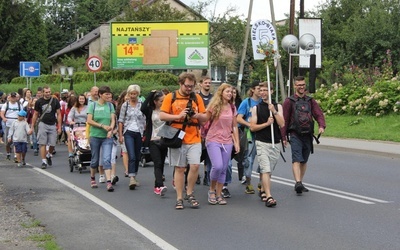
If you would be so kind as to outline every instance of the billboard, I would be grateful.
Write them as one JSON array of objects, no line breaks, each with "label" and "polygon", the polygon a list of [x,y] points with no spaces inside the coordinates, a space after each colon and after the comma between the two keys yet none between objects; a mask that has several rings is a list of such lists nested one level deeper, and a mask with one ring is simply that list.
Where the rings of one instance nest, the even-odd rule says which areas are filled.
[{"label": "billboard", "polygon": [[188,21],[184,22],[111,22],[111,68],[116,69],[209,69],[209,23],[206,21],[201,21],[191,22]]}]

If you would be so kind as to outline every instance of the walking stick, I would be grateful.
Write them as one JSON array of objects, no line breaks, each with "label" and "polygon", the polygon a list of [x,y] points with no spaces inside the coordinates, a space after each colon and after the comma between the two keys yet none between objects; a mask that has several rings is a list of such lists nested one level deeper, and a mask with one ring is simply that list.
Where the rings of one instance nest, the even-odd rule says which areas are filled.
[{"label": "walking stick", "polygon": [[[269,104],[273,103],[272,102],[271,95],[270,78],[269,69],[268,61],[266,61],[267,76],[268,88],[268,92]],[[272,144],[272,148],[275,148],[274,137],[274,131],[273,126],[274,124],[272,123],[270,127],[271,127],[271,134]],[[270,117],[274,116],[272,115],[272,111],[270,109]]]}]

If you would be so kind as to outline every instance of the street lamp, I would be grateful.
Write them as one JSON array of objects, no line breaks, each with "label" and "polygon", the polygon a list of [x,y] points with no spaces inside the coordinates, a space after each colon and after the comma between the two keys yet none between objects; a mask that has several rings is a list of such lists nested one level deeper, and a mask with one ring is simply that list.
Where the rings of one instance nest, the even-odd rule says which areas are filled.
[{"label": "street lamp", "polygon": [[69,80],[70,82],[70,90],[73,90],[73,82],[72,75],[73,77],[74,68],[72,67],[61,66],[60,69],[60,73],[62,77],[60,88],[60,94],[62,90],[62,84],[63,80]]},{"label": "street lamp", "polygon": [[[288,96],[290,96],[290,90],[293,76],[292,75],[292,56],[296,56],[300,57],[301,56],[310,57],[310,79],[312,74],[315,80],[315,65],[316,59],[315,50],[316,38],[311,33],[306,33],[300,37],[300,42],[297,37],[291,34],[285,36],[282,40],[281,44],[283,49],[289,53],[289,77],[287,85],[288,87]],[[298,51],[299,44],[300,44],[300,48],[306,51],[314,50],[313,54],[299,54]],[[316,92],[311,90],[314,89],[315,91],[315,81],[312,88],[311,83],[310,84],[310,92]]]}]

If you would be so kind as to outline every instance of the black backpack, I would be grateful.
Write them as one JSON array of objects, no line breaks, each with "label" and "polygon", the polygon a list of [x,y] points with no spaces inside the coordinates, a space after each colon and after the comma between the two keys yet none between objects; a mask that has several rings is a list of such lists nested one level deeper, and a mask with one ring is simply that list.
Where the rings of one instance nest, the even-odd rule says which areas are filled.
[{"label": "black backpack", "polygon": [[307,96],[303,98],[296,98],[292,96],[288,98],[292,101],[292,122],[289,127],[287,131],[295,131],[299,135],[312,135],[314,132],[314,122],[312,112],[312,104],[311,102],[312,98]]}]

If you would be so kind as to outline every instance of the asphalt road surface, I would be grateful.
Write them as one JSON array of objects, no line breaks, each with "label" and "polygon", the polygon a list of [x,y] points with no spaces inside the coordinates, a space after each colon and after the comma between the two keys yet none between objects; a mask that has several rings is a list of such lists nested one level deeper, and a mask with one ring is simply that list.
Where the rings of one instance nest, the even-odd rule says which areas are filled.
[{"label": "asphalt road surface", "polygon": [[[140,187],[133,190],[128,189],[129,180],[123,176],[123,169],[121,159],[117,160],[119,180],[113,193],[107,192],[105,184],[99,184],[99,189],[90,189],[89,172],[78,173],[69,171],[66,146],[58,145],[53,160],[53,166],[45,170],[40,170],[40,157],[34,157],[32,152],[28,152],[27,161],[28,167],[17,169],[13,163],[5,161],[5,154],[1,155],[0,177],[6,188],[26,198],[25,207],[42,222],[50,233],[55,235],[58,243],[63,249],[328,249],[400,249],[400,209],[399,160],[394,158],[317,148],[315,154],[311,156],[308,170],[304,182],[311,191],[300,196],[294,192],[290,161],[290,149],[284,155],[288,162],[280,161],[273,174],[272,193],[278,204],[275,208],[267,208],[260,200],[257,194],[250,195],[244,193],[245,186],[239,183],[234,167],[233,183],[228,186],[233,198],[227,199],[228,205],[208,205],[207,200],[207,186],[195,185],[195,195],[201,204],[200,209],[192,209],[185,202],[185,209],[181,211],[175,210],[176,193],[171,184],[172,178],[172,167],[165,166],[166,183],[168,190],[164,198],[153,194],[154,175],[151,161],[145,168],[139,168]],[[258,180],[257,175],[254,171],[253,183],[256,187]],[[0,149],[4,152],[3,145]]]}]

